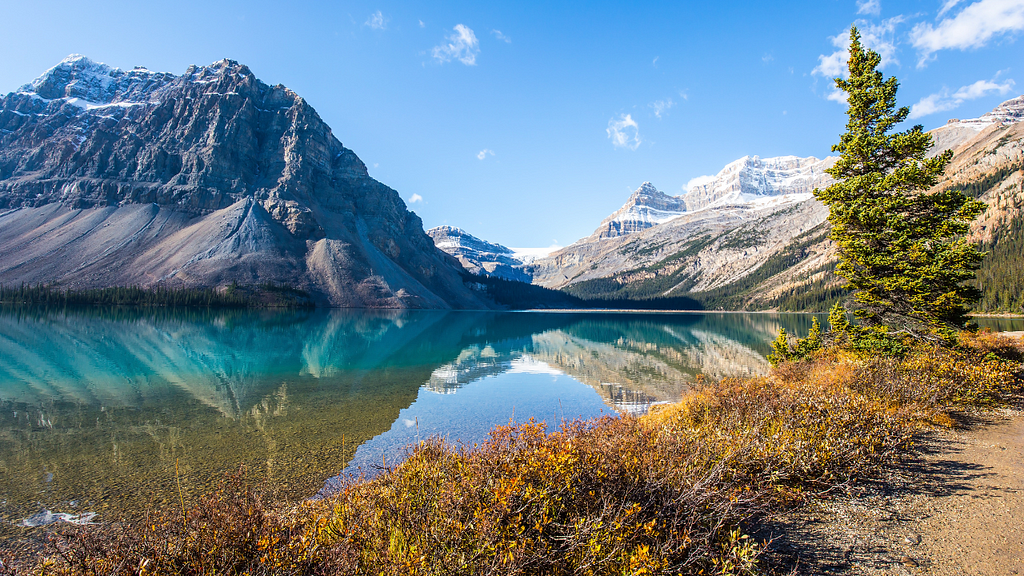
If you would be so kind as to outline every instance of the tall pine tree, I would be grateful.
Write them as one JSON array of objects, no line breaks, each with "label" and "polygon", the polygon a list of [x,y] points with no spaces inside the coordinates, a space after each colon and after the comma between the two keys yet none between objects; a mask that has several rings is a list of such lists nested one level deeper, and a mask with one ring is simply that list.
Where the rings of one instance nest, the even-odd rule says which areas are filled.
[{"label": "tall pine tree", "polygon": [[986,207],[959,191],[930,192],[953,155],[951,151],[926,159],[933,138],[919,125],[898,133],[893,129],[909,115],[908,107],[895,108],[898,81],[879,72],[880,55],[863,47],[856,27],[850,30],[849,79],[835,78],[836,85],[847,94],[848,112],[847,130],[832,150],[841,156],[828,172],[837,182],[823,190],[814,190],[815,196],[830,208],[831,237],[838,245],[840,260],[836,273],[848,280],[847,288],[854,291],[855,313],[867,327],[884,327],[891,332],[906,332],[918,338],[964,327],[969,306],[980,296],[976,288],[963,285],[979,266],[984,255],[964,238],[970,224]]}]

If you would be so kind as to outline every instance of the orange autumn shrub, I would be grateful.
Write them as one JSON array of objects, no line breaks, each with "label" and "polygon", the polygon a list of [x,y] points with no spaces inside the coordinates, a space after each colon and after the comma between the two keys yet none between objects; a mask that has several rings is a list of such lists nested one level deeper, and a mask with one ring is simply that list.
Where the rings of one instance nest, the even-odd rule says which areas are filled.
[{"label": "orange autumn shrub", "polygon": [[[623,574],[757,574],[763,546],[746,537],[743,530],[767,508],[797,504],[810,494],[822,495],[876,472],[909,452],[914,433],[933,422],[951,426],[955,412],[996,407],[1023,389],[1022,344],[990,335],[963,335],[956,349],[917,344],[903,358],[887,358],[832,346],[812,352],[803,360],[782,362],[769,375],[701,385],[675,404],[654,407],[648,415],[572,423],[552,432],[537,422],[496,428],[486,443],[469,449],[429,440],[414,448],[406,462],[371,479],[352,480],[332,497],[291,506],[269,504],[258,489],[247,487],[239,475],[185,513],[164,510],[141,522],[63,529],[39,558],[17,565],[22,574],[422,574],[602,575]],[[2,557],[5,571],[15,563]]]}]

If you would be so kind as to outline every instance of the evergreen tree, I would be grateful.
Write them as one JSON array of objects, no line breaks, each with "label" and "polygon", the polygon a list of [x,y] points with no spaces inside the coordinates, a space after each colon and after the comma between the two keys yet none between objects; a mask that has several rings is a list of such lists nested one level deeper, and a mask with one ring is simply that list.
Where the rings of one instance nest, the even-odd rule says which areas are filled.
[{"label": "evergreen tree", "polygon": [[893,129],[909,115],[908,107],[895,108],[898,81],[879,72],[880,55],[863,47],[856,27],[850,30],[849,79],[835,78],[836,85],[847,94],[848,112],[847,130],[832,150],[841,154],[837,163],[827,171],[837,182],[824,190],[815,190],[815,196],[830,208],[831,237],[838,245],[840,262],[835,272],[849,281],[846,288],[854,291],[855,313],[866,327],[892,333],[903,332],[920,338],[964,327],[969,306],[979,297],[978,289],[962,284],[972,278],[984,255],[964,238],[970,224],[986,207],[957,190],[929,192],[953,155],[951,151],[926,159],[932,140],[920,125],[898,133]]}]

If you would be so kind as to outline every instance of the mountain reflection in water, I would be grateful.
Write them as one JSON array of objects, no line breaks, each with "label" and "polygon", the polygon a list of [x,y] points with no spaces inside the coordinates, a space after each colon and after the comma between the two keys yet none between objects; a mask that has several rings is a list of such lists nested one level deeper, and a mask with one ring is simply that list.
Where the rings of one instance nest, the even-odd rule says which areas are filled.
[{"label": "mountain reflection in water", "polygon": [[121,515],[176,501],[178,479],[188,499],[213,487],[224,472],[245,464],[250,478],[266,481],[281,499],[308,498],[340,471],[369,471],[380,462],[397,463],[406,445],[434,434],[469,443],[482,441],[492,425],[535,418],[556,426],[564,420],[618,412],[643,413],[651,403],[675,401],[700,373],[713,378],[761,373],[768,368],[763,356],[780,327],[803,335],[810,327],[810,316],[753,314],[496,313],[415,311],[202,311],[148,310],[68,311],[15,309],[0,311],[0,516],[11,522],[45,510]]}]

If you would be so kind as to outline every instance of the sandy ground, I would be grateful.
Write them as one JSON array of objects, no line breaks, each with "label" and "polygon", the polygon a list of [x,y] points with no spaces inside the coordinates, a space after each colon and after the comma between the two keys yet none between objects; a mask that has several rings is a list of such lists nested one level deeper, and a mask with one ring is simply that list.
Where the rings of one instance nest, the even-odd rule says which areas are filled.
[{"label": "sandy ground", "polygon": [[779,573],[865,575],[1024,575],[1024,413],[1019,406],[993,414],[964,418],[960,430],[930,432],[921,440],[918,453],[880,480],[863,484],[854,494],[814,503],[802,511],[773,520],[759,537],[775,536],[771,546]]}]

